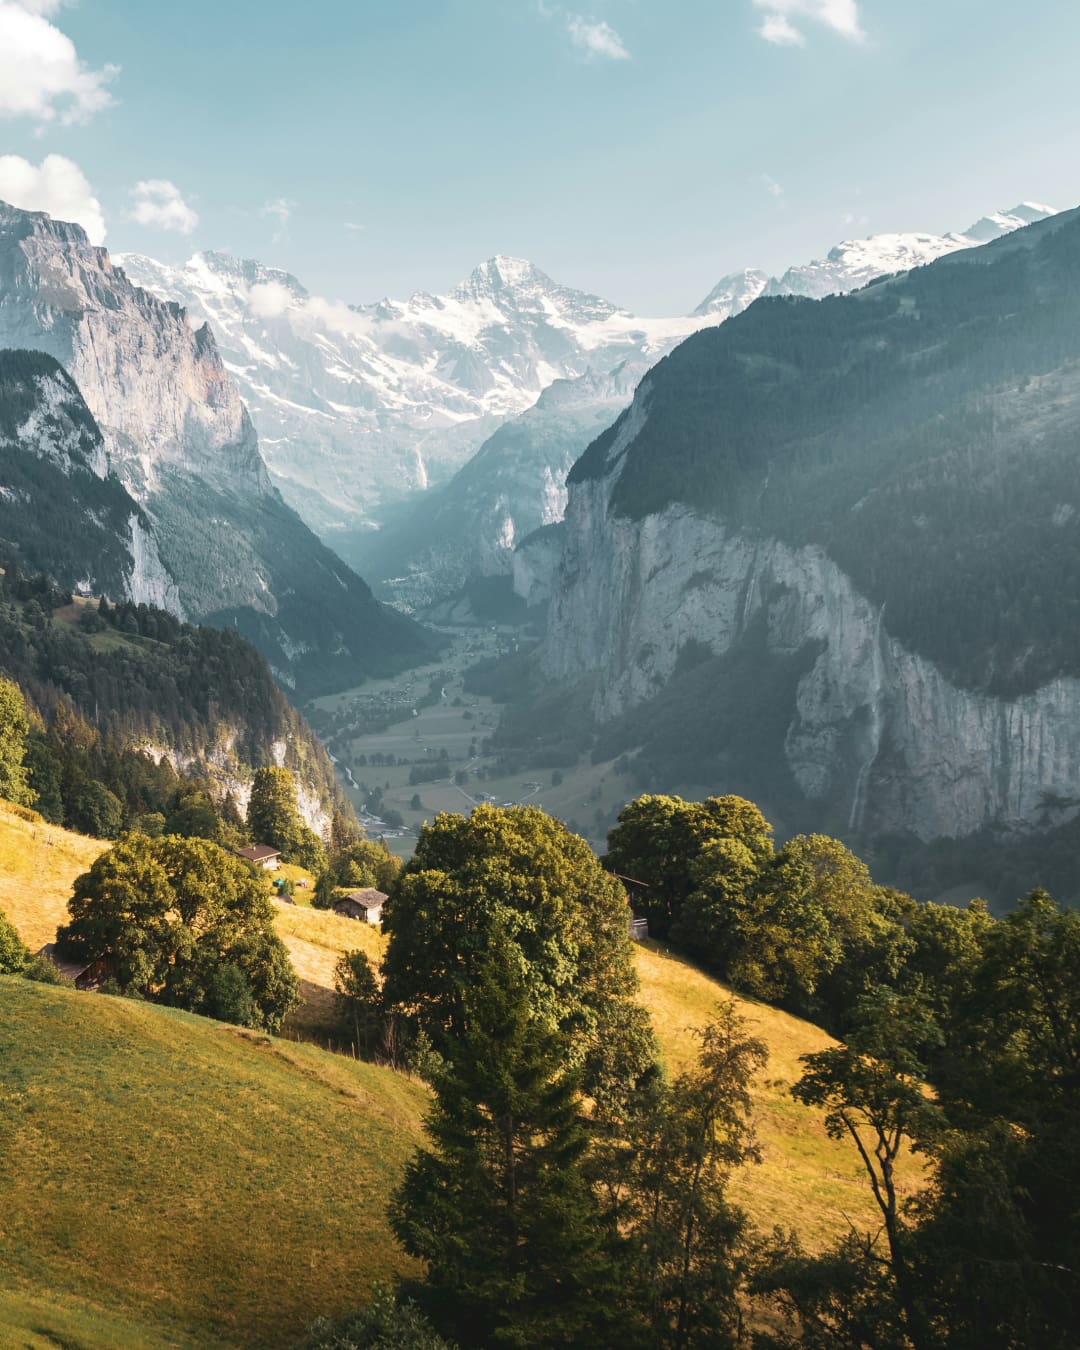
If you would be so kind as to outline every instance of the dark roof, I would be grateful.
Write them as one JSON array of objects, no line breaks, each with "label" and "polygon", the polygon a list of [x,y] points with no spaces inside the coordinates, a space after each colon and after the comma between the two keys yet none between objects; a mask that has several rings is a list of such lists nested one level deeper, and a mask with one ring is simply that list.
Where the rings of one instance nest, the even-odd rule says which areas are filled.
[{"label": "dark roof", "polygon": [[58,956],[55,943],[50,943],[43,946],[35,955],[46,958],[67,978],[73,981],[90,969],[100,958],[89,961],[81,961],[75,962],[63,960]]},{"label": "dark roof", "polygon": [[350,902],[365,909],[378,908],[382,906],[389,897],[375,888],[364,888],[350,893],[337,901],[335,907]]},{"label": "dark roof", "polygon": [[280,856],[281,851],[264,844],[257,844],[234,850],[236,856],[254,862],[261,862]]}]

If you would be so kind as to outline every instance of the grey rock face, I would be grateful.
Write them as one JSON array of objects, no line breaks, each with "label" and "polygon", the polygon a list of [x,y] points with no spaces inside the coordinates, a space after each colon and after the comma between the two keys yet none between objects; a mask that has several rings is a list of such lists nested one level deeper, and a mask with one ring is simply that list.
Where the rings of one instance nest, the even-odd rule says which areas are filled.
[{"label": "grey rock face", "polygon": [[170,464],[216,479],[242,483],[253,492],[270,490],[252,424],[219,356],[213,335],[207,327],[194,328],[181,307],[162,301],[132,284],[122,270],[113,266],[106,249],[91,246],[80,227],[0,204],[0,345],[43,350],[54,356],[74,379],[105,437],[109,466],[140,499],[154,492],[159,465]]},{"label": "grey rock face", "polygon": [[264,653],[281,680],[309,692],[349,686],[371,671],[400,665],[406,651],[421,657],[431,646],[402,616],[389,614],[373,600],[366,585],[314,537],[271,484],[251,421],[207,324],[193,325],[183,308],[135,286],[103,249],[92,247],[81,228],[0,205],[0,346],[35,349],[52,355],[75,381],[103,434],[106,470],[122,484],[142,513],[137,527],[123,526],[131,558],[132,595],[166,600],[171,608],[195,619],[236,627]]},{"label": "grey rock face", "polygon": [[[1032,823],[1046,791],[1070,798],[1080,794],[1080,681],[1064,677],[1011,702],[956,687],[933,663],[906,650],[888,631],[888,616],[869,602],[822,550],[743,534],[680,505],[635,522],[609,513],[609,499],[621,466],[621,447],[612,447],[609,477],[573,485],[558,558],[548,570],[542,550],[525,549],[519,584],[522,595],[551,589],[548,631],[542,650],[543,673],[552,681],[571,682],[597,676],[594,712],[603,722],[652,697],[673,677],[680,650],[692,639],[720,655],[734,649],[752,624],[764,625],[768,651],[780,657],[806,651],[814,656],[790,707],[777,711],[787,719],[784,753],[791,774],[807,800],[821,804],[830,828],[840,831],[865,827],[911,830],[926,840],[942,833],[961,835],[996,821]],[[628,424],[622,449],[636,433]]]}]

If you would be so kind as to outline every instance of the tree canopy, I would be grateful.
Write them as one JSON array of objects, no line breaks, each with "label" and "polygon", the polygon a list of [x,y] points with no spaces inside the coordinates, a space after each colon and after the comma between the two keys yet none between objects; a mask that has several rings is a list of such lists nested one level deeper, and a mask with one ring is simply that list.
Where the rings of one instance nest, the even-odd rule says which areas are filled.
[{"label": "tree canopy", "polygon": [[467,999],[496,929],[504,936],[527,989],[534,1016],[551,1031],[563,1034],[568,1063],[582,1069],[587,1092],[614,1090],[649,1070],[655,1053],[647,1018],[634,1001],[637,984],[628,925],[629,909],[622,886],[603,870],[587,843],[537,808],[479,806],[468,818],[443,813],[422,830],[414,855],[395,884],[382,921],[389,940],[384,966],[386,1003],[395,1014],[426,1034],[439,1052],[467,1031]]},{"label": "tree canopy", "polygon": [[70,922],[58,932],[58,947],[67,958],[89,961],[107,957],[119,989],[210,1016],[276,1031],[287,1013],[299,1002],[298,984],[284,948],[272,927],[273,908],[263,882],[250,868],[209,841],[168,836],[156,838],[129,833],[96,860],[89,871],[77,878],[69,906]]}]

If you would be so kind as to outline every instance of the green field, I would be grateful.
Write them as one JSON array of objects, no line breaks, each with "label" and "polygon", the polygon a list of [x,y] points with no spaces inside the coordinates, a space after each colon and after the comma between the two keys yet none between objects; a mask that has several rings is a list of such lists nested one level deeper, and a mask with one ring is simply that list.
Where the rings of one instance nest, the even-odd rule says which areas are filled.
[{"label": "green field", "polygon": [[[395,720],[386,729],[350,736],[348,754],[338,767],[338,779],[359,811],[365,806],[367,794],[357,790],[344,771],[348,766],[356,783],[383,789],[384,805],[399,810],[406,824],[403,835],[370,827],[372,837],[383,834],[392,851],[407,858],[413,850],[416,829],[440,811],[468,812],[480,800],[537,806],[572,824],[602,852],[605,825],[633,794],[625,779],[614,772],[613,760],[593,765],[586,756],[574,767],[561,770],[555,783],[551,768],[509,776],[495,776],[493,757],[482,754],[482,743],[498,726],[500,706],[488,698],[465,691],[464,673],[481,658],[515,641],[511,634],[471,628],[453,633],[449,648],[440,661],[394,680],[369,682],[358,689],[316,701],[318,709],[329,712],[384,707]],[[412,785],[408,778],[415,763],[439,757],[444,750],[447,756],[441,781]],[[426,708],[418,705],[434,679],[440,691],[439,701]],[[409,763],[373,764],[371,759],[389,757]],[[453,777],[462,769],[468,778],[459,786]],[[420,796],[421,810],[412,808],[414,793]]]},{"label": "green field", "polygon": [[[0,1344],[21,1344],[16,1331],[31,1326],[45,1343],[105,1350],[108,1345],[288,1346],[315,1315],[356,1306],[372,1279],[391,1276],[407,1264],[388,1233],[386,1199],[418,1137],[426,1093],[420,1084],[388,1070],[135,1001],[37,985],[12,977],[0,977],[0,1157]],[[116,1341],[101,1318],[114,1319],[127,1331]]]}]

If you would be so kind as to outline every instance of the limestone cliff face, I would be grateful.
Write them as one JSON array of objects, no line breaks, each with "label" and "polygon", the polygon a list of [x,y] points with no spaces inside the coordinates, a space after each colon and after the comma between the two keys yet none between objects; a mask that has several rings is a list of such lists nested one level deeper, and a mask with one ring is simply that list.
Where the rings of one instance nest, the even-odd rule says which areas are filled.
[{"label": "limestone cliff face", "polygon": [[[375,669],[392,669],[424,657],[432,645],[409,622],[377,605],[365,583],[317,540],[271,485],[250,418],[219,354],[209,325],[193,326],[184,309],[134,286],[103,249],[91,246],[81,228],[0,204],[0,347],[44,352],[65,367],[99,428],[106,462],[94,469],[122,487],[137,510],[125,513],[122,533],[130,561],[125,587],[110,579],[109,594],[156,602],[193,619],[238,629],[267,657],[280,680],[305,694],[350,686]],[[67,564],[61,548],[46,569],[59,576]]]},{"label": "limestone cliff face", "polygon": [[70,373],[104,434],[110,466],[141,501],[155,489],[162,465],[173,465],[218,479],[242,480],[250,491],[269,492],[269,479],[259,454],[255,432],[235,386],[230,380],[208,326],[193,328],[184,310],[133,285],[102,248],[91,246],[80,226],[55,221],[44,214],[16,210],[0,203],[0,345],[44,350],[55,357]]},{"label": "limestone cliff face", "polygon": [[545,577],[542,550],[531,550],[527,579],[533,593],[550,586],[552,602],[541,664],[548,679],[571,682],[596,676],[595,714],[603,722],[654,696],[672,677],[685,643],[705,643],[716,655],[734,650],[752,626],[766,634],[767,651],[779,658],[805,652],[808,664],[790,706],[777,711],[787,720],[783,754],[795,783],[833,829],[910,829],[926,840],[940,834],[962,835],[994,821],[1032,822],[1045,792],[1075,797],[1080,791],[1080,680],[1062,677],[1012,702],[959,688],[933,663],[907,650],[889,633],[888,614],[869,602],[821,549],[750,536],[679,504],[637,521],[611,514],[608,501],[637,420],[632,413],[608,457],[608,477],[572,484],[560,555]]}]

